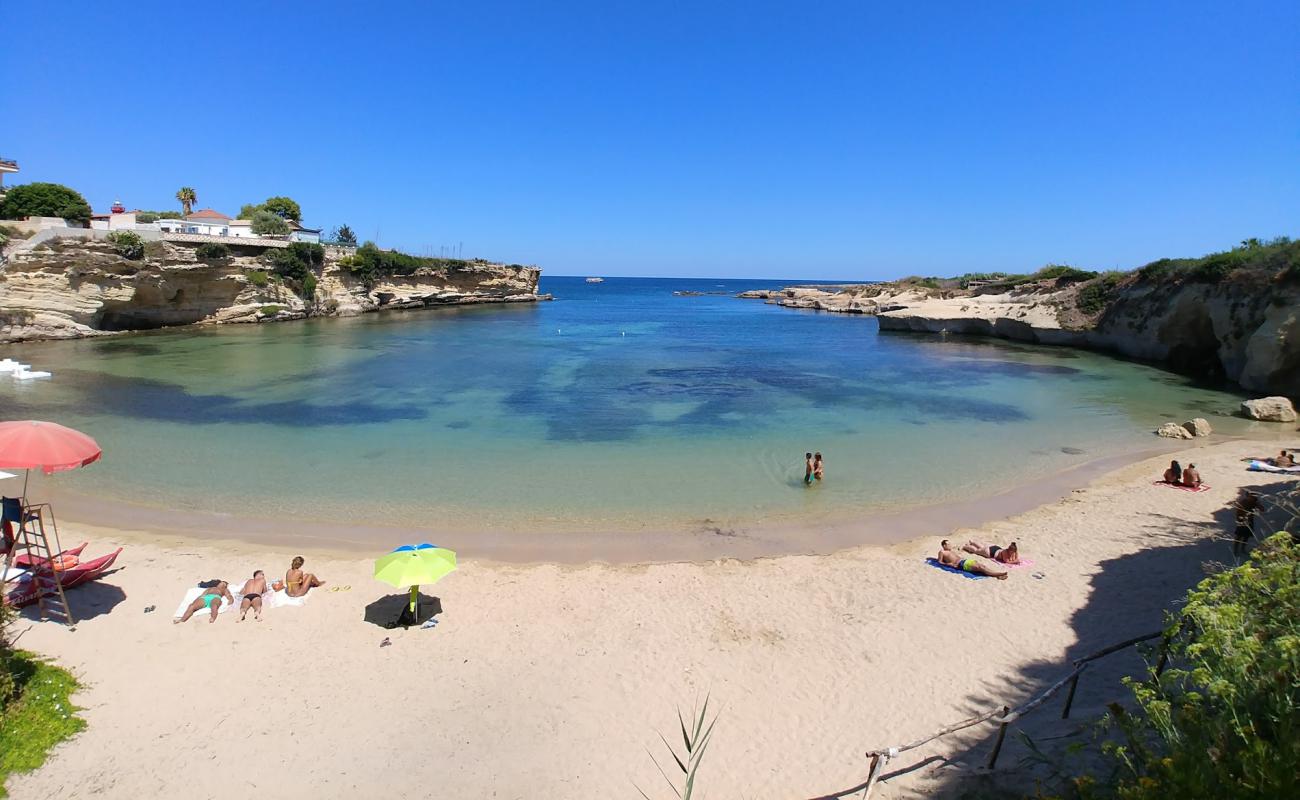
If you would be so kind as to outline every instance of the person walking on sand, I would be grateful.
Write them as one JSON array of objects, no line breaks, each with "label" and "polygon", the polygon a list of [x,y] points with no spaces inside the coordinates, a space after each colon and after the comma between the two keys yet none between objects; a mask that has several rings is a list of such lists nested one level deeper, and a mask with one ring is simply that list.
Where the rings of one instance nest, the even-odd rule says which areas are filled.
[{"label": "person walking on sand", "polygon": [[823,479],[824,471],[824,466],[821,452],[817,452],[814,454],[813,473],[815,480],[820,481]]},{"label": "person walking on sand", "polygon": [[172,623],[177,624],[186,622],[201,608],[210,609],[210,623],[215,622],[221,607],[223,598],[233,604],[234,600],[228,589],[228,583],[223,580],[219,580],[216,585],[194,600],[179,619],[174,619]]},{"label": "person walking on sand", "polygon": [[1242,489],[1234,505],[1235,526],[1233,552],[1234,556],[1245,556],[1249,540],[1254,537],[1253,527],[1259,508],[1260,494],[1246,489]]},{"label": "person walking on sand", "polygon": [[262,596],[267,590],[267,584],[263,570],[256,570],[250,580],[246,581],[241,590],[240,615],[236,621],[243,621],[250,607],[254,612],[256,621],[260,621],[263,604]]},{"label": "person walking on sand", "polygon": [[1006,571],[989,565],[973,557],[964,558],[957,552],[951,549],[949,541],[945,539],[941,541],[941,547],[937,559],[939,563],[945,566],[977,575],[982,575],[994,577],[1000,580],[1006,580],[1009,575]]},{"label": "person walking on sand", "polygon": [[804,484],[807,485],[811,485],[813,480],[814,468],[813,455],[810,451],[806,453]]},{"label": "person walking on sand", "polygon": [[285,583],[285,592],[290,597],[301,597],[306,595],[311,588],[320,587],[326,585],[313,574],[305,573],[301,570],[306,560],[301,556],[297,556],[292,560],[290,569],[286,572]]},{"label": "person walking on sand", "polygon": [[1195,489],[1200,488],[1202,481],[1201,477],[1194,464],[1189,464],[1187,468],[1183,470],[1182,477],[1182,485],[1186,487]]}]

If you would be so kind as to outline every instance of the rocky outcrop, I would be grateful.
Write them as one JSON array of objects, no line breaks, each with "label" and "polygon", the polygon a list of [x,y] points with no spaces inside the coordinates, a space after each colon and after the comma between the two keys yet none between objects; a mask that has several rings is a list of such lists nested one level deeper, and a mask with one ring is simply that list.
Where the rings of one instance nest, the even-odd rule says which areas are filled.
[{"label": "rocky outcrop", "polygon": [[1297,420],[1297,413],[1289,398],[1278,396],[1242,401],[1241,408],[1243,415],[1251,419],[1270,422],[1293,422]]},{"label": "rocky outcrop", "polygon": [[1145,283],[1132,276],[1103,288],[1104,299],[1092,313],[1086,313],[1089,282],[1064,285],[1052,280],[1003,290],[934,289],[908,282],[824,287],[798,287],[741,294],[788,307],[877,315],[881,330],[990,336],[1032,343],[1089,348],[1165,365],[1175,371],[1207,378],[1226,378],[1252,390],[1300,397],[1300,285],[1249,274],[1216,283],[1177,282]]},{"label": "rocky outcrop", "polygon": [[1195,437],[1209,436],[1213,432],[1211,426],[1207,420],[1203,418],[1195,418],[1183,423],[1182,426]]},{"label": "rocky outcrop", "polygon": [[1193,433],[1183,426],[1173,422],[1166,422],[1155,431],[1156,435],[1167,438],[1178,439],[1189,439],[1193,438]]},{"label": "rocky outcrop", "polygon": [[6,263],[0,267],[0,342],[33,339],[70,338],[179,325],[233,323],[358,314],[376,310],[466,303],[531,302],[546,297],[537,294],[539,268],[473,262],[458,268],[420,270],[412,275],[379,278],[370,284],[359,279],[338,263],[344,252],[328,249],[313,298],[306,300],[292,287],[268,272],[263,257],[267,247],[227,242],[229,256],[210,260],[198,259],[195,242],[148,241],[143,259],[124,259],[107,240],[65,238],[10,252]]}]

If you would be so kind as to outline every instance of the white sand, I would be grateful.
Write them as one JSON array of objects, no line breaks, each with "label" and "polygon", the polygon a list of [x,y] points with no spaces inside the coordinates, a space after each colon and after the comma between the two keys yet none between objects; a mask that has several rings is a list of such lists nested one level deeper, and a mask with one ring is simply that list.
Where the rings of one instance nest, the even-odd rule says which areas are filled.
[{"label": "white sand", "polygon": [[[812,797],[850,788],[866,778],[865,749],[900,743],[1007,700],[1019,701],[1067,670],[1068,658],[1158,626],[1162,612],[1202,575],[1204,559],[1230,560],[1223,510],[1241,485],[1283,486],[1294,479],[1245,471],[1238,459],[1268,446],[1236,441],[1199,448],[1179,460],[1195,460],[1213,490],[1199,495],[1151,485],[1167,459],[1128,466],[1064,500],[968,534],[1002,543],[1015,538],[1037,567],[1014,571],[1009,581],[970,580],[926,566],[938,535],[891,548],[860,548],[829,556],[637,566],[501,566],[468,559],[436,588],[445,609],[436,630],[385,630],[363,621],[365,605],[392,591],[370,579],[370,561],[309,556],[308,569],[352,591],[314,593],[306,607],[269,610],[260,624],[225,613],[211,626],[203,616],[177,627],[167,617],[188,585],[211,576],[240,582],[257,567],[279,576],[293,553],[267,553],[251,545],[194,545],[84,527],[64,532],[65,545],[90,537],[89,558],[124,543],[123,569],[69,598],[85,618],[74,633],[54,624],[18,624],[22,646],[53,657],[82,678],[87,731],[57,749],[45,767],[8,783],[13,797],[227,797],[249,792],[281,798],[407,796],[442,798],[598,798],[672,795],[647,756],[647,748],[667,763],[657,731],[676,741],[674,707],[710,693],[721,714],[701,781],[704,798]],[[954,772],[935,763],[888,781],[881,797],[933,792]],[[1079,716],[1124,693],[1113,681],[1119,666],[1090,675],[1076,704]],[[890,771],[958,750],[958,742],[923,749],[890,765]],[[1039,725],[1060,714],[1054,702]]]}]

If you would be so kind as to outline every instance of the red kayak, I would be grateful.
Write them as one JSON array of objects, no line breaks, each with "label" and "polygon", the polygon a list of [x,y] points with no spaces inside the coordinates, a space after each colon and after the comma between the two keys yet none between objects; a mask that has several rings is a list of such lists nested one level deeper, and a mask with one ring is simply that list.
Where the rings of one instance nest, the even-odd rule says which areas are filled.
[{"label": "red kayak", "polygon": [[36,581],[51,581],[57,579],[64,590],[70,589],[95,579],[111,568],[115,560],[122,551],[122,547],[114,552],[100,558],[79,564],[69,569],[53,573],[33,574],[19,580],[17,588],[11,591],[7,597],[8,604],[14,607],[21,607],[36,602]]},{"label": "red kayak", "polygon": [[[77,547],[63,551],[54,557],[54,563],[58,565],[67,563],[71,566],[75,566],[82,551],[88,546],[88,542],[84,542]],[[44,560],[33,557],[29,553],[24,553],[15,557],[13,563],[15,567],[26,569],[39,569],[38,564],[43,565]],[[61,568],[56,565],[56,570]]]}]

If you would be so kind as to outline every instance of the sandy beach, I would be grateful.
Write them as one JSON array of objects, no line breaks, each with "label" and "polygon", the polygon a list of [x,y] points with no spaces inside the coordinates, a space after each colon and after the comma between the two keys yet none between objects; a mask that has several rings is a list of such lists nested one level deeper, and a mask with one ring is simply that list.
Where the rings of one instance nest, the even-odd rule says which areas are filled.
[{"label": "sandy beach", "polygon": [[[42,770],[9,780],[12,797],[224,797],[251,792],[289,798],[375,796],[380,792],[442,798],[560,798],[672,796],[646,751],[668,762],[658,732],[675,741],[676,708],[710,695],[720,715],[700,781],[703,798],[835,797],[866,780],[868,749],[900,744],[967,716],[1027,698],[1066,672],[1071,658],[1160,626],[1161,614],[1204,574],[1206,563],[1231,561],[1229,504],[1242,486],[1275,491],[1295,478],[1247,471],[1241,457],[1277,451],[1278,442],[1220,441],[1121,467],[1043,507],[951,535],[952,540],[1017,541],[1034,566],[1013,570],[1009,581],[971,580],[927,566],[943,530],[890,547],[865,546],[826,555],[631,565],[508,564],[479,560],[464,547],[460,568],[433,589],[443,609],[433,630],[386,630],[365,620],[366,606],[393,591],[371,579],[371,559],[309,554],[307,569],[347,591],[313,591],[304,607],[268,610],[262,622],[236,622],[232,613],[173,626],[169,616],[189,586],[215,576],[240,584],[256,568],[280,577],[295,552],[242,544],[66,524],[64,546],[90,539],[89,557],[124,545],[120,569],[69,597],[81,621],[76,631],[22,620],[14,629],[20,646],[51,657],[80,677],[87,731],[56,749]],[[948,762],[976,763],[994,730],[982,726],[892,761],[881,797],[926,796],[977,778]],[[1124,693],[1117,678],[1141,663],[1131,651],[1098,664],[1081,685],[1072,721],[1061,722],[1056,701],[1025,724],[1031,735],[1067,735]],[[1195,494],[1153,484],[1170,457],[1196,462],[1211,490]],[[1025,747],[1010,736],[999,770],[1015,771]]]}]

